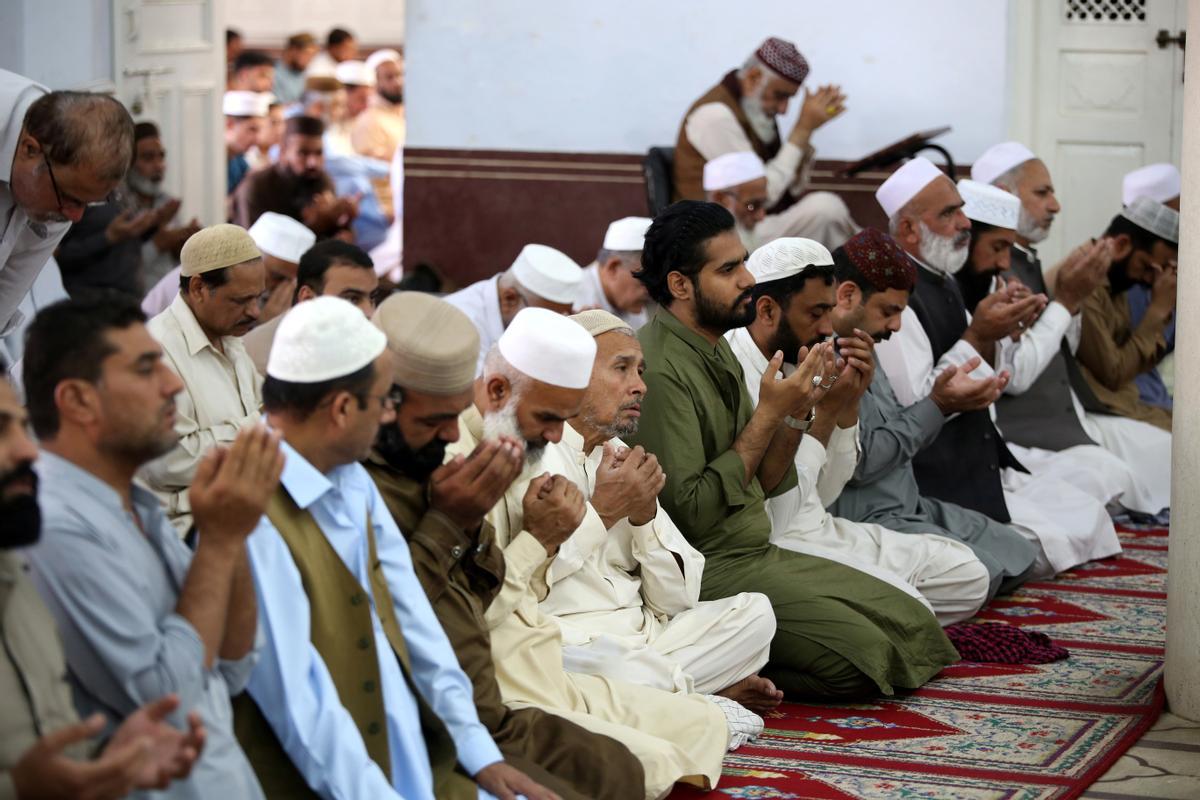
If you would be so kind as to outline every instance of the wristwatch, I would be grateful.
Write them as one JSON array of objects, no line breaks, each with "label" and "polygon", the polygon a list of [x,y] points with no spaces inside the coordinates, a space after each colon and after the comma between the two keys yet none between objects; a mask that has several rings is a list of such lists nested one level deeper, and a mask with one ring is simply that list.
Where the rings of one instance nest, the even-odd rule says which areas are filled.
[{"label": "wristwatch", "polygon": [[802,432],[807,432],[811,426],[814,418],[813,412],[811,409],[806,418],[801,421],[789,415],[784,417],[784,421],[786,425],[795,430]]}]

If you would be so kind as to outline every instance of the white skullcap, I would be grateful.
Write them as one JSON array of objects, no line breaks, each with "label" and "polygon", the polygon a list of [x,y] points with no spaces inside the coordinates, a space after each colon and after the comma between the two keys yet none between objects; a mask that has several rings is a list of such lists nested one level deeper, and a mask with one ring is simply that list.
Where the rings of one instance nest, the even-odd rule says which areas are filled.
[{"label": "white skullcap", "polygon": [[964,202],[963,211],[969,219],[1002,228],[1016,230],[1018,225],[1021,203],[1017,196],[992,185],[962,178],[957,185],[960,195]]},{"label": "white skullcap", "polygon": [[374,74],[377,68],[383,63],[390,61],[399,64],[402,62],[402,56],[398,51],[388,48],[384,48],[373,52],[367,59],[365,63],[367,68]]},{"label": "white skullcap", "polygon": [[554,248],[538,244],[529,244],[524,247],[510,268],[513,276],[522,287],[543,299],[562,304],[573,304],[577,299],[583,275],[582,270],[572,259]]},{"label": "white skullcap", "polygon": [[339,297],[321,296],[292,307],[284,316],[277,327],[267,364],[267,375],[278,380],[294,383],[317,383],[349,375],[371,364],[387,348],[387,336],[367,319],[357,307]]},{"label": "white skullcap", "polygon": [[1148,197],[1159,202],[1165,203],[1179,196],[1181,192],[1181,176],[1179,171],[1172,163],[1155,163],[1132,171],[1124,176],[1122,188],[1122,205],[1128,205],[1140,197]]},{"label": "white skullcap", "polygon": [[376,83],[376,77],[374,69],[369,69],[366,63],[360,60],[349,60],[338,63],[334,73],[337,80],[342,84],[348,86],[363,86],[374,87]]},{"label": "white skullcap", "polygon": [[224,116],[245,117],[266,117],[269,111],[270,99],[269,94],[246,91],[231,91],[224,92],[222,108]]},{"label": "white skullcap", "polygon": [[894,172],[876,191],[875,197],[889,219],[891,218],[927,186],[939,176],[945,176],[944,172],[926,158],[914,157]]},{"label": "white skullcap", "polygon": [[764,177],[766,173],[761,159],[754,152],[744,151],[727,153],[706,162],[703,171],[703,190],[708,191],[718,191],[728,189]]},{"label": "white skullcap", "polygon": [[1174,244],[1178,244],[1179,222],[1179,213],[1158,201],[1144,196],[1138,198],[1123,208],[1120,215],[1141,228],[1153,234]]},{"label": "white skullcap", "polygon": [[498,341],[499,352],[514,368],[533,379],[549,385],[572,389],[585,389],[589,384],[597,347],[593,336],[579,324],[568,317],[540,308],[525,308],[518,313]]},{"label": "white skullcap", "polygon": [[982,154],[974,163],[971,170],[971,178],[981,183],[990,184],[1002,175],[1017,166],[1037,157],[1034,153],[1021,143],[1012,141],[994,145]]},{"label": "white skullcap", "polygon": [[626,251],[630,252],[643,250],[645,233],[654,220],[644,217],[626,217],[610,223],[602,244],[603,249],[613,251]]},{"label": "white skullcap", "polygon": [[765,283],[795,276],[814,266],[832,266],[834,261],[830,251],[818,242],[803,238],[780,238],[761,246],[755,250],[747,261],[747,267],[758,283]]},{"label": "white skullcap", "polygon": [[314,245],[316,240],[315,234],[300,222],[283,214],[267,211],[262,214],[249,229],[250,235],[261,252],[289,263],[298,264],[302,255]]}]

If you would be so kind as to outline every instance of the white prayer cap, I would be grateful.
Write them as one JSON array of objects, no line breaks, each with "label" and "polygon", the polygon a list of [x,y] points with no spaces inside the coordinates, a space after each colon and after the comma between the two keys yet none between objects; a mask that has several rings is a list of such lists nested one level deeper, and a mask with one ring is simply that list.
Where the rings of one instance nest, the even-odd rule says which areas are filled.
[{"label": "white prayer cap", "polygon": [[387,348],[387,336],[367,319],[359,308],[338,297],[321,296],[291,307],[279,323],[268,358],[267,376],[292,383],[317,383],[349,375],[371,364]]},{"label": "white prayer cap", "polygon": [[540,308],[525,308],[518,313],[498,341],[499,352],[513,367],[531,378],[549,385],[572,389],[585,389],[589,384],[597,347],[593,336],[579,324],[568,317]]},{"label": "white prayer cap", "polygon": [[1037,157],[1034,153],[1021,143],[1013,141],[1009,141],[994,145],[982,154],[974,163],[971,170],[971,178],[981,183],[990,184],[1002,175],[1017,166]]},{"label": "white prayer cap", "polygon": [[785,238],[774,240],[756,249],[747,261],[747,267],[758,283],[764,283],[788,278],[801,273],[811,266],[832,266],[834,262],[832,255],[826,247],[815,241],[803,238]]},{"label": "white prayer cap", "polygon": [[703,171],[703,190],[708,191],[722,191],[764,177],[766,173],[761,159],[753,152],[744,151],[727,153],[706,162]]},{"label": "white prayer cap", "polygon": [[1158,163],[1148,165],[1132,171],[1124,176],[1122,188],[1122,205],[1128,205],[1138,198],[1143,196],[1164,203],[1178,197],[1181,192],[1181,176],[1179,171],[1172,163]]},{"label": "white prayer cap", "polygon": [[510,268],[513,276],[522,287],[541,298],[556,303],[573,304],[577,299],[583,275],[582,270],[572,259],[554,248],[538,244],[529,244],[524,247]]},{"label": "white prayer cap", "polygon": [[267,211],[262,214],[249,229],[249,233],[262,253],[292,264],[298,264],[302,255],[316,243],[316,235],[300,222],[283,214]]},{"label": "white prayer cap", "polygon": [[604,250],[615,251],[640,252],[644,247],[644,235],[654,220],[643,217],[626,217],[610,223],[602,244]]},{"label": "white prayer cap", "polygon": [[269,111],[270,98],[267,94],[247,91],[236,91],[232,90],[224,92],[223,103],[223,112],[224,116],[245,117],[266,117]]},{"label": "white prayer cap", "polygon": [[374,87],[376,83],[376,77],[374,69],[369,69],[366,63],[360,60],[347,60],[339,63],[335,69],[335,77],[342,84],[348,86],[363,86]]},{"label": "white prayer cap", "polygon": [[939,176],[945,176],[944,172],[926,158],[914,157],[894,172],[876,191],[875,197],[889,219],[890,219],[927,186]]},{"label": "white prayer cap", "polygon": [[365,63],[367,67],[373,75],[380,64],[390,61],[399,64],[402,62],[402,56],[398,51],[388,48],[384,48],[373,52],[367,59]]},{"label": "white prayer cap", "polygon": [[1179,213],[1158,201],[1144,196],[1138,198],[1123,208],[1120,215],[1141,228],[1153,234],[1174,244],[1178,244],[1179,222]]},{"label": "white prayer cap", "polygon": [[1018,225],[1021,203],[1017,196],[992,185],[962,178],[957,185],[960,195],[964,202],[963,211],[969,219],[1002,228],[1016,230]]}]

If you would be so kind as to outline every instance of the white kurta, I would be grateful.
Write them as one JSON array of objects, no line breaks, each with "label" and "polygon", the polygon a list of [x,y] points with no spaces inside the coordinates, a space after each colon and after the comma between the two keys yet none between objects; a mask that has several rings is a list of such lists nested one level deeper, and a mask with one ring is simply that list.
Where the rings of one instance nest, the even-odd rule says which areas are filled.
[{"label": "white kurta", "polygon": [[480,335],[480,351],[477,365],[476,376],[481,375],[485,359],[488,353],[504,333],[505,325],[500,313],[498,287],[499,275],[479,281],[443,298],[464,312],[476,327]]},{"label": "white kurta", "polygon": [[142,311],[150,318],[156,317],[168,308],[179,294],[180,286],[181,266],[176,266],[159,280],[147,293],[141,303]]},{"label": "white kurta", "polygon": [[[689,544],[661,506],[654,520],[644,525],[632,525],[626,517],[607,529],[591,505],[582,524],[560,548],[545,576],[550,592],[540,605],[542,611],[556,618],[563,630],[564,664],[568,671],[602,675],[670,691],[713,694],[756,672],[766,664],[775,630],[774,612],[766,596],[749,592],[715,601],[699,601],[704,556]],[[567,476],[589,499],[595,490],[597,471],[604,454],[602,446],[585,455],[583,437],[566,424],[561,443],[548,445],[540,469]],[[618,439],[611,444],[625,447]]]},{"label": "white kurta", "polygon": [[[966,544],[934,533],[901,533],[872,524],[855,522],[835,517],[825,509],[835,501],[853,474],[860,455],[857,425],[849,429],[835,428],[827,448],[812,436],[804,435],[796,454],[798,486],[766,502],[772,523],[771,542],[794,551],[838,559],[848,556],[871,567],[873,575],[882,572],[925,601],[943,625],[970,618],[988,599],[990,580],[987,569]],[[743,368],[747,390],[753,403],[757,405],[760,381],[769,363],[744,327],[726,334],[732,349]]]},{"label": "white kurta", "polygon": [[[1029,463],[1022,461],[1031,472],[1031,476],[1008,468],[1002,475],[1005,500],[1012,518],[1011,526],[1039,545],[1041,551],[1033,577],[1045,577],[1091,560],[1108,557],[1120,552],[1119,540],[1104,506],[1113,499],[1111,482],[1103,481],[1076,488],[1080,477],[1095,477],[1098,471],[1110,467],[1121,472],[1100,448],[1084,447],[1047,455],[1048,451],[1019,450],[1029,456]],[[937,375],[950,365],[960,365],[978,354],[974,347],[961,338],[934,363],[931,343],[915,312],[910,306],[903,311],[901,331],[876,346],[877,362],[890,380],[899,402],[907,406],[929,395]],[[1010,369],[1019,361],[1011,351],[1019,345],[1006,338],[997,343],[996,360],[1001,369]],[[985,360],[971,375],[977,378],[993,376],[996,372]],[[1127,476],[1114,479],[1128,486]],[[931,271],[925,264],[919,264],[919,269]]]},{"label": "white kurta", "polygon": [[600,278],[598,263],[594,262],[583,270],[583,277],[580,285],[578,298],[573,307],[576,312],[591,308],[600,308],[622,319],[635,331],[641,328],[649,319],[649,311],[645,308],[639,312],[627,312],[616,308],[609,300],[603,289]]}]

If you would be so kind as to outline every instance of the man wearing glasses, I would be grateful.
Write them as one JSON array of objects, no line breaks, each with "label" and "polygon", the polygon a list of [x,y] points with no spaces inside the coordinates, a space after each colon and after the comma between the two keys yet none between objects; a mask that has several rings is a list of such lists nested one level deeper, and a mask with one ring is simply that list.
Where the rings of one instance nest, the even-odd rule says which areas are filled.
[{"label": "man wearing glasses", "polygon": [[81,92],[52,92],[22,76],[0,69],[0,337],[9,333],[23,322],[17,307],[71,224],[80,220],[87,206],[105,202],[124,177],[132,156],[133,123],[128,113],[113,97]]}]

